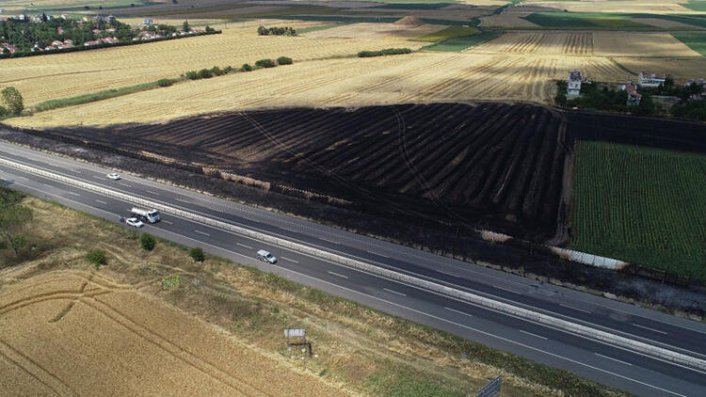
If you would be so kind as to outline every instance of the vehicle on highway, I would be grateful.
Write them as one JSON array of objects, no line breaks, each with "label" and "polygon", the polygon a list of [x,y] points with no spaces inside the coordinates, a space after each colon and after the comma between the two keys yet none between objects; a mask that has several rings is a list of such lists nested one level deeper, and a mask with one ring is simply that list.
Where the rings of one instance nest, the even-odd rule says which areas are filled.
[{"label": "vehicle on highway", "polygon": [[268,251],[264,250],[258,250],[257,253],[257,257],[259,260],[267,262],[271,264],[275,264],[277,262],[277,258]]},{"label": "vehicle on highway", "polygon": [[132,226],[138,228],[140,228],[144,226],[144,223],[140,220],[138,218],[132,217],[133,218],[129,218],[125,221],[127,225]]},{"label": "vehicle on highway", "polygon": [[159,222],[161,218],[158,210],[154,209],[147,210],[133,207],[130,212],[134,217],[136,217],[144,222],[148,222],[153,224]]},{"label": "vehicle on highway", "polygon": [[120,174],[113,172],[113,173],[106,174],[108,178],[114,180],[120,180],[121,178]]}]

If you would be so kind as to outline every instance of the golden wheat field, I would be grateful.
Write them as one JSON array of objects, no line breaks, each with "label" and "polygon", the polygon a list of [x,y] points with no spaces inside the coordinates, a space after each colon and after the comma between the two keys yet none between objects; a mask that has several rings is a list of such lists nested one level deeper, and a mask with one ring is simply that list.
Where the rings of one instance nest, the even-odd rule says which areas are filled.
[{"label": "golden wheat field", "polygon": [[288,396],[294,390],[300,390],[311,396],[336,396],[347,394],[309,375],[295,371],[262,352],[256,351],[216,328],[181,312],[146,294],[140,293],[130,286],[119,284],[99,274],[79,271],[53,271],[0,289],[0,388],[4,395],[31,396],[50,395],[95,396],[118,395],[221,396]]},{"label": "golden wheat field", "polygon": [[[418,48],[426,43],[410,41],[402,35],[388,35],[369,38],[318,38],[305,35],[297,37],[269,36],[257,36],[256,29],[261,23],[270,26],[293,26],[297,28],[315,25],[315,23],[284,21],[254,21],[229,25],[221,34],[99,50],[2,60],[0,64],[0,86],[13,85],[24,95],[26,106],[32,106],[49,99],[57,99],[153,81],[163,78],[174,78],[189,70],[231,65],[237,67],[245,63],[252,64],[259,59],[286,56],[293,58],[295,62],[349,55],[353,55],[362,50],[373,50],[391,47],[401,47]],[[405,26],[400,26],[397,30],[404,31]]]}]

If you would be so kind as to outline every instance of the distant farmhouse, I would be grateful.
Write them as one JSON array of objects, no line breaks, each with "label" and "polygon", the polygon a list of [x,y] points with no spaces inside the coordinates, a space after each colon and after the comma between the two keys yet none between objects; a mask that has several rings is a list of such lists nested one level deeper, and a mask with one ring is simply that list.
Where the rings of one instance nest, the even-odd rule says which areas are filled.
[{"label": "distant farmhouse", "polygon": [[626,102],[627,106],[639,106],[642,98],[642,95],[637,92],[638,88],[631,80],[629,82],[620,88],[627,92],[627,100]]},{"label": "distant farmhouse", "polygon": [[569,73],[567,89],[567,97],[575,97],[580,96],[582,82],[583,78],[579,70],[574,70]]},{"label": "distant farmhouse", "polygon": [[642,88],[656,88],[664,84],[667,78],[667,74],[658,74],[642,71],[638,77],[638,85]]}]

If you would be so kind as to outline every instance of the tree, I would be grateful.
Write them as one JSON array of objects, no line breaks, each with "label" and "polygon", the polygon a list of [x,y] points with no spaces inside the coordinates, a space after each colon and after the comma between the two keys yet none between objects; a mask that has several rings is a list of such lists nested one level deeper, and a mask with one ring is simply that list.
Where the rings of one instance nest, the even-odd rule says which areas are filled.
[{"label": "tree", "polygon": [[147,233],[145,233],[141,235],[140,239],[140,243],[142,248],[147,251],[152,251],[155,247],[156,243],[156,239],[151,235]]},{"label": "tree", "polygon": [[256,61],[255,65],[258,67],[263,68],[271,68],[276,66],[275,62],[273,60],[269,59],[263,59]]},{"label": "tree", "polygon": [[189,256],[195,261],[200,262],[204,262],[205,258],[205,254],[201,248],[194,248],[190,250]]},{"label": "tree", "polygon": [[258,35],[269,35],[270,32],[269,31],[266,27],[262,26],[259,26],[257,30]]},{"label": "tree", "polygon": [[1,119],[9,115],[9,111],[5,108],[6,107],[0,106],[0,119]]},{"label": "tree", "polygon": [[22,95],[20,93],[16,88],[12,87],[7,87],[0,92],[2,99],[5,104],[7,109],[11,114],[16,115],[20,114],[24,108]]},{"label": "tree", "polygon": [[186,19],[183,23],[182,28],[183,31],[187,32],[191,31],[190,25],[189,24],[187,20]]},{"label": "tree", "polygon": [[252,70],[252,66],[246,63],[247,64],[243,64],[241,70],[245,72],[253,71]]},{"label": "tree", "polygon": [[9,244],[14,251],[15,255],[19,255],[22,248],[26,246],[27,242],[25,238],[19,234],[23,226],[32,219],[32,210],[20,204],[23,197],[21,193],[6,189],[0,189],[0,232],[2,236]]}]

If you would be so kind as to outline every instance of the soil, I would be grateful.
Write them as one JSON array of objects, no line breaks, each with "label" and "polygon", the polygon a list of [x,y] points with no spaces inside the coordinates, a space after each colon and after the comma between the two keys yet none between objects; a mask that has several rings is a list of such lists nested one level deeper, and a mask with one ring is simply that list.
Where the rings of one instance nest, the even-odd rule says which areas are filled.
[{"label": "soil", "polygon": [[[676,149],[706,151],[702,124],[581,113],[558,113],[545,108],[526,105],[481,104],[476,106],[439,104],[328,110],[293,109],[281,111],[262,111],[182,120],[167,124],[122,126],[107,128],[65,128],[42,131],[0,130],[0,138],[139,173],[249,203],[466,260],[484,263],[517,273],[612,294],[698,315],[706,314],[706,296],[699,286],[680,286],[637,266],[625,272],[617,272],[565,262],[544,251],[539,243],[562,234],[556,223],[566,218],[560,206],[566,159],[575,139],[600,139],[645,144]],[[269,190],[226,181],[204,163],[268,184]],[[518,238],[501,245],[480,240],[477,227],[508,232]],[[465,187],[478,186],[471,194],[459,194],[451,180]],[[164,158],[139,153],[147,147]],[[560,141],[559,126],[566,123],[566,136]],[[175,160],[170,164],[163,163],[165,157]]]}]

